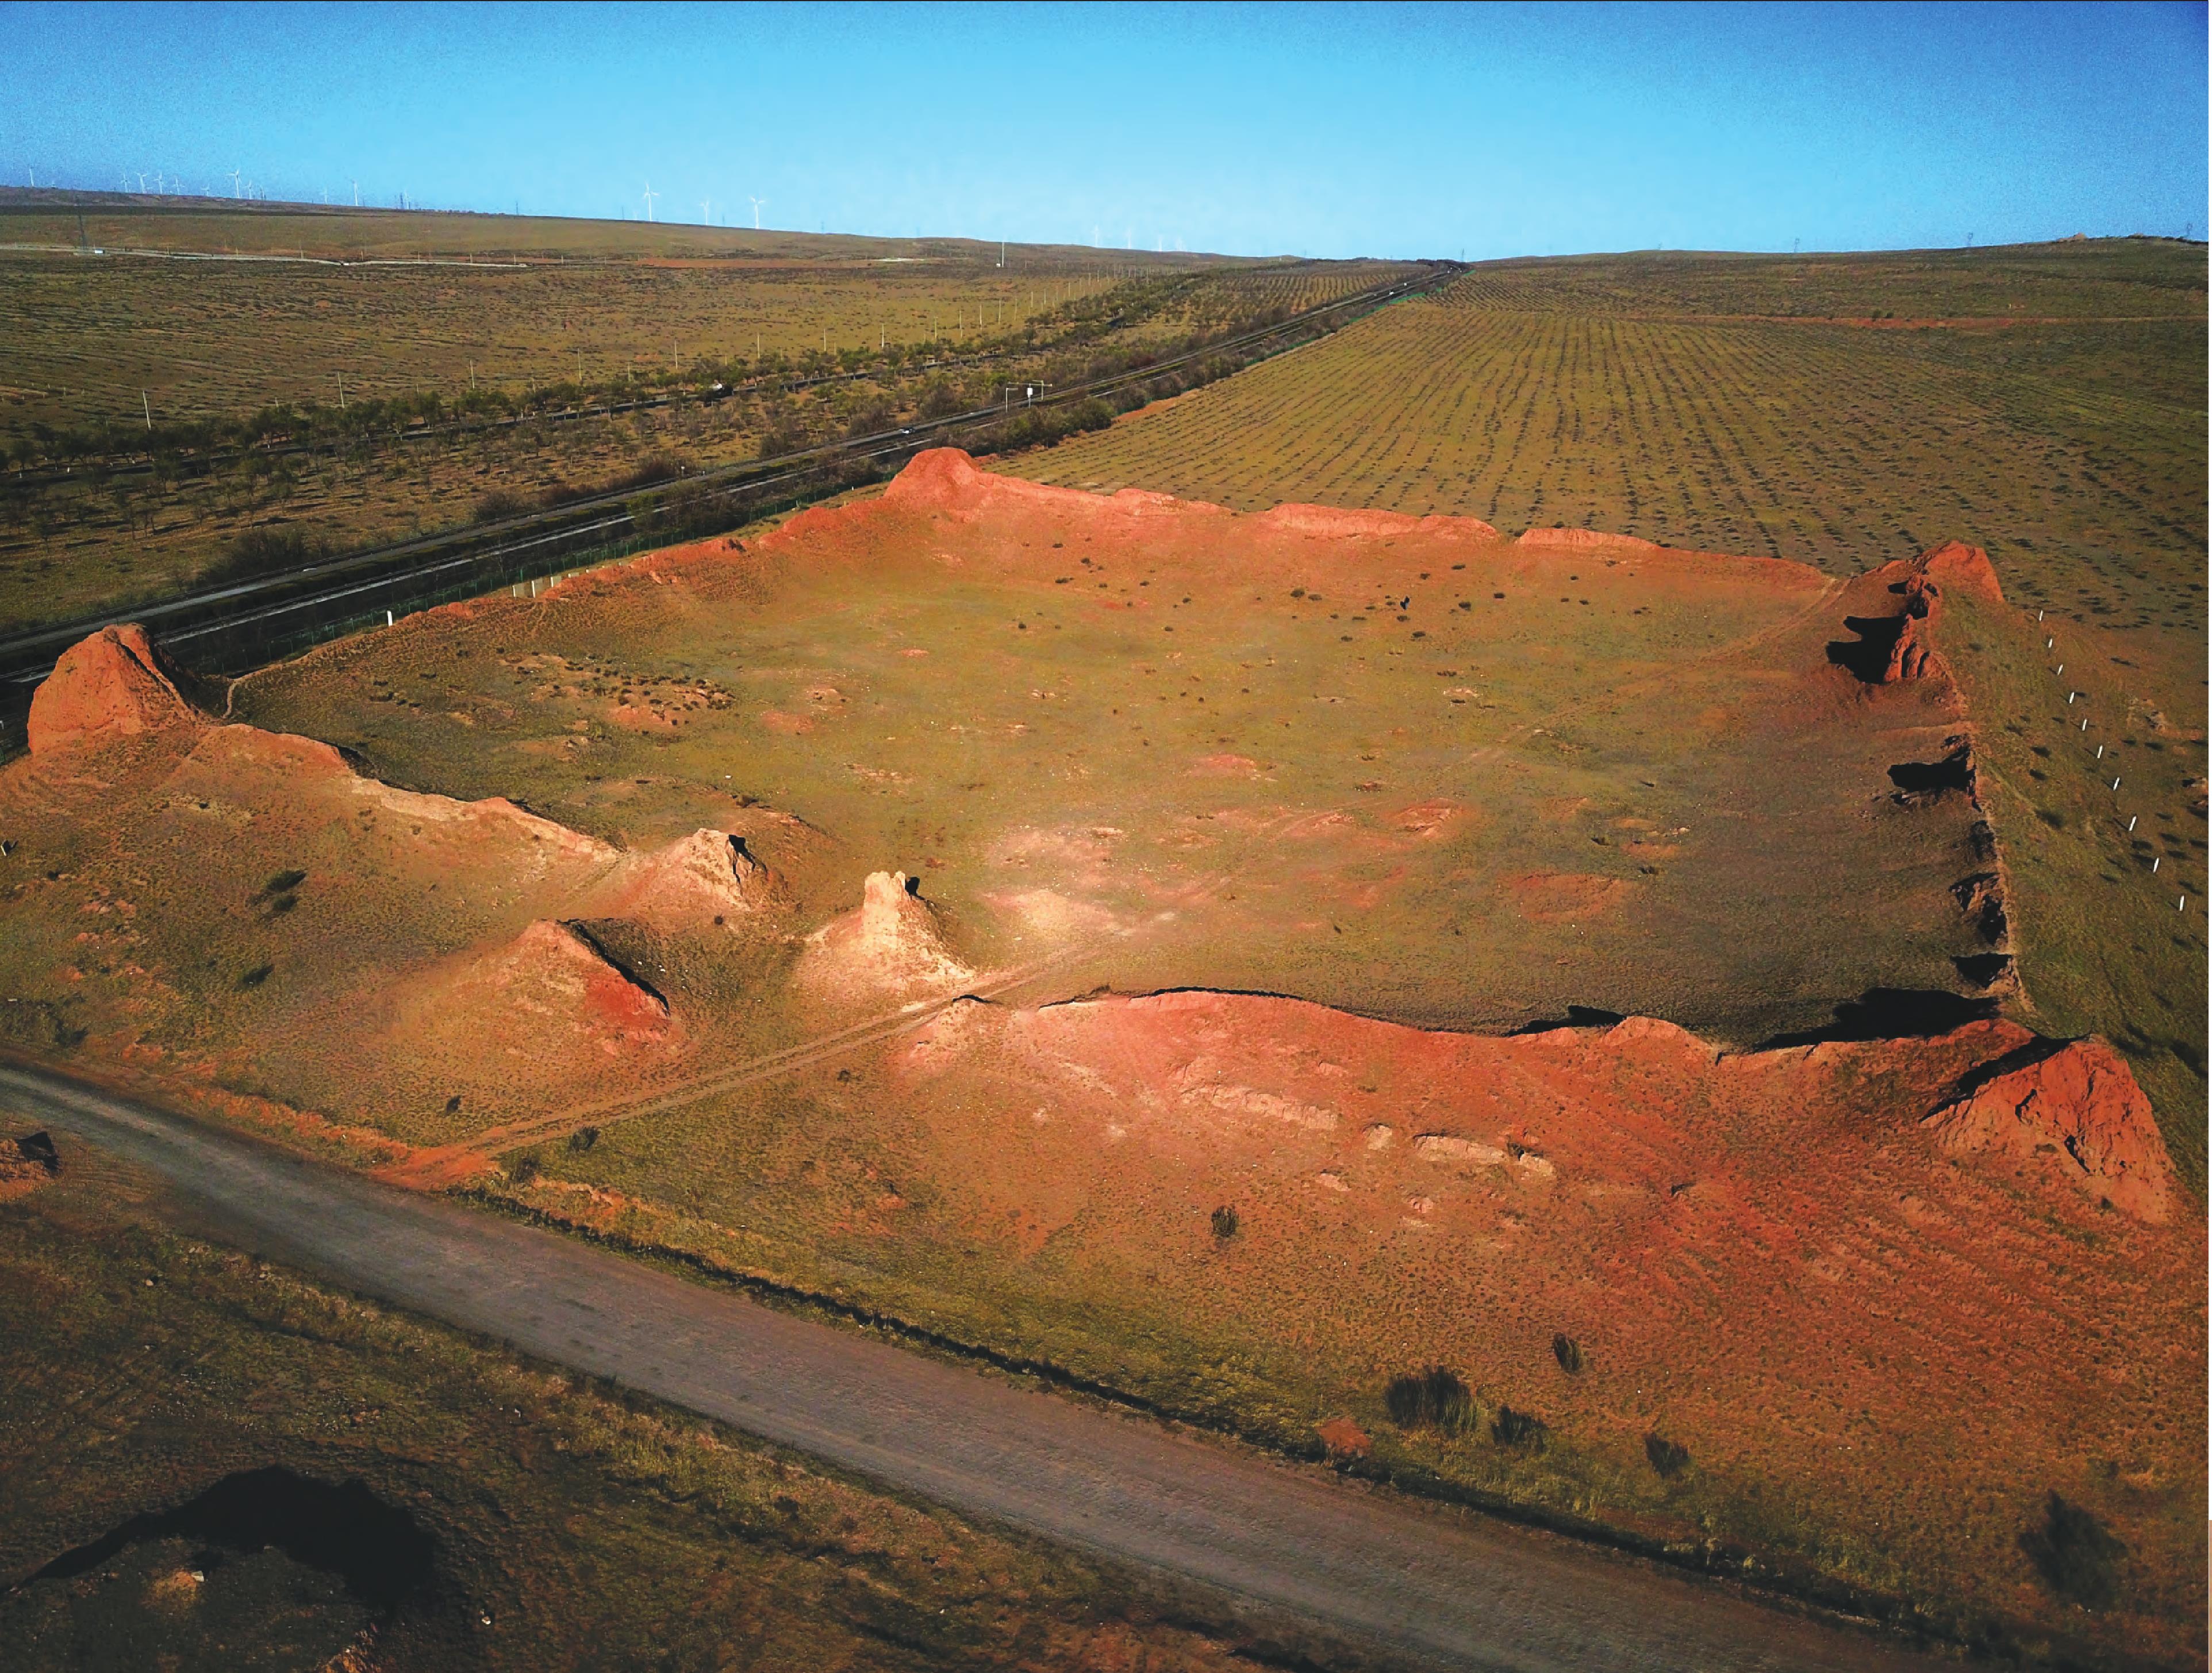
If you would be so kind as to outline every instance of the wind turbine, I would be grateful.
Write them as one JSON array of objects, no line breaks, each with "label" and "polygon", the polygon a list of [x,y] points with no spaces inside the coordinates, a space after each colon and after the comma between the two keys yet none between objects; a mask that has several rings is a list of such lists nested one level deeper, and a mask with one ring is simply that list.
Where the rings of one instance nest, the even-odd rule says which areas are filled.
[{"label": "wind turbine", "polygon": [[654,221],[653,203],[658,195],[652,190],[647,180],[642,195],[647,210],[648,222]]},{"label": "wind turbine", "polygon": [[350,182],[353,192],[353,206],[360,207],[359,181],[356,179]]},{"label": "wind turbine", "polygon": [[711,199],[699,200],[702,214],[702,224],[711,226]]},{"label": "wind turbine", "polygon": [[240,197],[240,185],[241,178],[241,171],[234,167],[230,173],[230,177],[234,181],[234,198]]},{"label": "wind turbine", "polygon": [[760,212],[769,201],[752,196],[749,200],[752,205],[755,217],[755,230],[761,229]]}]

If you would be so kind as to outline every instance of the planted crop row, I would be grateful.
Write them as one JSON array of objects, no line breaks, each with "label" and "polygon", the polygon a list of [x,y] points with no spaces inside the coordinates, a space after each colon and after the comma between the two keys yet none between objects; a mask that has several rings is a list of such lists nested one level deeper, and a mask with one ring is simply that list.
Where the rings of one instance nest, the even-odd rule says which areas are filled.
[{"label": "planted crop row", "polygon": [[[1405,304],[1182,403],[1034,457],[1013,467],[1062,484],[1146,487],[1255,509],[1285,499],[1482,517],[1512,532],[1530,526],[1588,526],[1682,546],[1790,557],[1850,574],[1955,536],[1990,547],[2023,600],[2124,624],[2186,628],[2202,617],[2205,520],[2202,325],[2063,327],[2089,348],[2059,348],[2036,364],[2034,334],[1888,333],[1818,324],[1648,319],[1471,307],[1464,284],[1445,302]],[[2142,380],[2115,377],[2084,390],[2069,369],[2083,351],[2145,365]],[[2195,387],[2172,369],[2194,346]]]}]

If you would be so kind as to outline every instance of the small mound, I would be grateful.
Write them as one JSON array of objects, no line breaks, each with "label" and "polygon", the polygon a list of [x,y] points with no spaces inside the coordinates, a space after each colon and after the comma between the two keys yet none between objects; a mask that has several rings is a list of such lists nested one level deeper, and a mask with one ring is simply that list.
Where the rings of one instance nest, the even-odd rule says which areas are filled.
[{"label": "small mound", "polygon": [[2006,603],[2001,584],[1985,550],[1953,539],[1923,553],[1915,562],[1918,573],[1938,587],[1977,594],[1990,604],[2001,605]]},{"label": "small mound", "polygon": [[58,1150],[47,1131],[40,1130],[9,1141],[0,1141],[0,1203],[30,1194],[59,1175],[62,1167]]},{"label": "small mound", "polygon": [[2041,1157],[2088,1193],[2140,1220],[2163,1225],[2172,1208],[2172,1165],[2148,1104],[2128,1068],[2106,1043],[2094,1037],[2074,1042],[1986,1080],[1928,1116],[1924,1123],[1947,1153],[1958,1154],[1989,1150],[2025,1157]]},{"label": "small mound", "polygon": [[861,908],[837,919],[810,936],[801,976],[812,987],[834,993],[854,990],[910,994],[955,987],[970,981],[974,973],[953,957],[945,946],[934,909],[918,896],[918,881],[902,873],[872,873],[866,880]]},{"label": "small mound", "polygon": [[127,737],[200,723],[201,716],[186,700],[142,627],[132,624],[105,627],[64,652],[33,695],[27,725],[27,745],[33,753],[96,745]]},{"label": "small mound", "polygon": [[1850,668],[1869,684],[1889,684],[1927,679],[1948,680],[1950,672],[1935,642],[1947,589],[1975,595],[1998,606],[2005,601],[1993,568],[1984,550],[1952,540],[1911,558],[1891,561],[1855,583],[1854,593],[1901,596],[1902,604],[1892,616],[1849,618],[1846,624],[1862,635],[1861,645],[1831,647],[1831,659]]},{"label": "small mound", "polygon": [[744,837],[703,828],[659,849],[623,857],[605,890],[604,916],[632,917],[665,931],[716,927],[734,928],[738,920],[772,903],[775,885],[773,874],[748,852]]},{"label": "small mound", "polygon": [[1522,916],[1540,922],[1578,922],[1600,916],[1624,900],[1632,886],[1624,879],[1585,873],[1528,873],[1510,879],[1509,885]]},{"label": "small mound", "polygon": [[417,991],[409,1007],[416,1028],[435,1035],[465,1031],[495,1049],[551,1065],[579,1046],[612,1057],[665,1041],[672,1027],[667,1002],[657,991],[616,963],[586,931],[573,923],[543,920],[531,923],[509,944],[471,959],[454,973]]},{"label": "small mound", "polygon": [[964,505],[985,488],[984,474],[967,453],[956,447],[936,447],[920,452],[902,468],[886,490],[884,498],[893,504],[927,509]]}]

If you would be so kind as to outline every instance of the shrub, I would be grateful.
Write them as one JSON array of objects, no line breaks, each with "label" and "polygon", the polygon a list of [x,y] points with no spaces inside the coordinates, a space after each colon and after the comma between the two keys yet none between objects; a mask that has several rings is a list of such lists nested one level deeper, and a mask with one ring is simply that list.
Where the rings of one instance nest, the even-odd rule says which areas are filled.
[{"label": "shrub", "polygon": [[1686,1448],[1653,1432],[1646,1434],[1644,1444],[1646,1457],[1652,1468],[1663,1478],[1673,1479],[1687,1468],[1690,1459]]},{"label": "shrub", "polygon": [[1213,1209],[1211,1219],[1213,1233],[1218,1238],[1226,1239],[1237,1236],[1241,1223],[1237,1211],[1232,1206],[1224,1205]]},{"label": "shrub", "polygon": [[567,1141],[568,1147],[572,1153],[581,1153],[592,1149],[599,1138],[599,1129],[594,1126],[585,1126],[572,1133]]},{"label": "shrub", "polygon": [[263,984],[273,972],[273,964],[264,963],[245,972],[239,977],[238,985],[241,989],[253,989]]},{"label": "shrub", "polygon": [[525,1152],[516,1157],[507,1170],[509,1178],[516,1186],[526,1186],[538,1178],[542,1165],[536,1152]]},{"label": "shrub", "polygon": [[1561,1332],[1553,1336],[1553,1350],[1560,1368],[1569,1375],[1579,1375],[1585,1368],[1587,1361],[1583,1349],[1576,1340]]},{"label": "shrub", "polygon": [[2090,1609],[2111,1603],[2117,1590],[2116,1566],[2128,1548],[2086,1508],[2071,1504],[2053,1490],[2047,1498],[2045,1524],[2021,1534],[2019,1544],[2046,1583],[2061,1597]]},{"label": "shrub", "polygon": [[298,869],[289,869],[272,875],[264,885],[260,894],[264,897],[286,893],[294,890],[307,879],[307,872]]},{"label": "shrub", "polygon": [[963,404],[958,391],[946,380],[939,379],[932,381],[926,390],[917,409],[921,418],[930,420],[948,416],[962,410]]},{"label": "shrub", "polygon": [[1498,1445],[1541,1450],[1548,1439],[1548,1427],[1532,1414],[1506,1406],[1500,1408],[1492,1426],[1492,1438]]},{"label": "shrub", "polygon": [[327,555],[327,544],[319,536],[289,526],[250,528],[232,541],[228,551],[203,573],[202,581],[220,582],[256,578],[300,567]]},{"label": "shrub", "polygon": [[1385,1406],[1392,1421],[1403,1429],[1426,1426],[1450,1433],[1460,1433],[1479,1426],[1481,1413],[1471,1390],[1455,1373],[1440,1366],[1395,1378],[1385,1390]]},{"label": "shrub", "polygon": [[532,508],[531,502],[514,491],[504,489],[495,489],[483,495],[476,503],[473,520],[479,522],[495,522],[522,514]]}]

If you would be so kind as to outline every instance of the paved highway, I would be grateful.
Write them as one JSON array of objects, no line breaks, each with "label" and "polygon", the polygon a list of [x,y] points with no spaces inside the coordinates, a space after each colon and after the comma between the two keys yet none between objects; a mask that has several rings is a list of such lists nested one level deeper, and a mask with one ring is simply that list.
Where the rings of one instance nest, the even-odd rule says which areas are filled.
[{"label": "paved highway", "polygon": [[212,1235],[386,1302],[505,1342],[533,1357],[611,1380],[945,1504],[1290,1613],[1419,1665],[1506,1670],[1820,1670],[1923,1669],[1934,1664],[1852,1629],[1760,1604],[1723,1586],[1601,1549],[1430,1506],[924,1357],[457,1203],[403,1191],[58,1077],[0,1066],[0,1104],[157,1173],[195,1224]]}]

